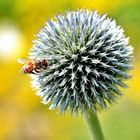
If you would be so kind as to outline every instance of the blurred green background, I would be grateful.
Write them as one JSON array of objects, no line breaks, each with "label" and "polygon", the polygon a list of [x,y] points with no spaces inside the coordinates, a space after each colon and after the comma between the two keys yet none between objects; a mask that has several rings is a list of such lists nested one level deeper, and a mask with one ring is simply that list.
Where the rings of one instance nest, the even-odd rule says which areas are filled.
[{"label": "blurred green background", "polygon": [[124,28],[126,35],[130,37],[130,43],[135,49],[135,57],[134,68],[131,72],[134,78],[128,81],[129,88],[124,91],[125,95],[115,104],[108,110],[99,114],[99,116],[106,140],[140,140],[140,0],[90,0],[57,0],[59,1],[51,0],[0,0],[0,140],[72,140],[88,140],[89,138],[85,123],[82,117],[78,117],[70,116],[68,112],[64,115],[60,115],[57,110],[55,111],[49,111],[47,106],[40,103],[40,98],[35,95],[35,91],[32,90],[29,76],[25,75],[25,76],[20,75],[19,71],[21,67],[16,60],[21,57],[27,57],[35,35],[44,24],[47,19],[52,17],[57,14],[62,13],[67,10],[71,10],[83,8],[94,9],[99,11],[99,13],[108,13],[109,16],[116,19],[117,23],[121,25]]}]

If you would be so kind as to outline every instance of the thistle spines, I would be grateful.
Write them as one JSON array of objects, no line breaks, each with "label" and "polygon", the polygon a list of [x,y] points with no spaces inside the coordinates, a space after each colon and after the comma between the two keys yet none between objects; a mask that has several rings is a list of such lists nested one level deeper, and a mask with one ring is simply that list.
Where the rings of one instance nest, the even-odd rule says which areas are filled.
[{"label": "thistle spines", "polygon": [[55,21],[49,20],[46,24],[37,35],[37,38],[31,51],[30,57],[35,58],[46,58],[49,62],[49,66],[47,70],[39,75],[33,75],[33,83],[36,83],[39,91],[39,95],[43,98],[43,103],[47,103],[51,102],[51,106],[50,109],[54,109],[59,107],[61,112],[65,112],[68,108],[71,112],[76,113],[84,111],[85,109],[97,111],[107,108],[111,104],[116,101],[116,100],[121,94],[120,87],[126,88],[125,80],[131,77],[128,72],[132,67],[133,54],[133,50],[129,43],[128,38],[125,37],[123,29],[119,26],[117,26],[115,21],[110,19],[106,15],[100,16],[96,11],[82,10],[77,10],[79,11],[68,12],[63,16],[57,16]]}]

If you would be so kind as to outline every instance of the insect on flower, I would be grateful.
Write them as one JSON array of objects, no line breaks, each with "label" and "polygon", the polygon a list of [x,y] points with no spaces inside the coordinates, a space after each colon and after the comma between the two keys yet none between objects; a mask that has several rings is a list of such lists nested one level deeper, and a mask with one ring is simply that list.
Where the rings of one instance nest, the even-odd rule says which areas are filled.
[{"label": "insect on flower", "polygon": [[24,64],[22,68],[22,72],[25,74],[37,74],[48,68],[48,61],[45,59],[41,60],[29,59],[18,59],[18,62],[22,64]]},{"label": "insect on flower", "polygon": [[44,75],[35,75],[31,77],[33,81],[32,83],[34,87],[42,98],[44,104],[47,104],[51,101],[50,109],[60,108],[60,112],[63,113],[68,110],[73,113],[83,112],[87,110],[91,110],[95,112],[103,110],[107,108],[119,98],[122,95],[121,88],[126,88],[127,86],[124,81],[131,77],[128,71],[132,69],[133,55],[133,47],[129,43],[129,39],[125,36],[123,28],[119,25],[117,25],[116,21],[110,18],[105,15],[100,15],[97,11],[93,11],[83,9],[75,11],[69,11],[62,15],[56,16],[55,20],[48,20],[45,26],[41,28],[39,32],[37,33],[36,38],[33,42],[33,46],[30,53],[29,57],[37,59],[46,58],[49,60],[49,68]]}]

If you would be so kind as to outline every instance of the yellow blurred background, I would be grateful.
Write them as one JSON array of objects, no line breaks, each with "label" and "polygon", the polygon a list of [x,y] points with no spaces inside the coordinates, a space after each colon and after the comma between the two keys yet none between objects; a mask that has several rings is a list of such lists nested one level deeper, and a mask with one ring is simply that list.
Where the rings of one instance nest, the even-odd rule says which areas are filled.
[{"label": "yellow blurred background", "polygon": [[85,123],[82,117],[78,117],[70,116],[68,112],[64,115],[60,115],[57,110],[53,111],[48,110],[48,107],[40,103],[40,98],[35,95],[35,91],[32,90],[29,77],[25,74],[24,76],[20,74],[21,65],[17,64],[17,58],[23,57],[27,57],[29,51],[32,46],[32,41],[34,36],[45,23],[47,19],[52,17],[57,14],[63,13],[67,10],[71,10],[83,8],[94,9],[99,11],[99,13],[108,13],[109,16],[115,18],[118,24],[119,24],[124,28],[126,35],[130,37],[130,44],[135,48],[135,58],[134,67],[131,72],[133,78],[128,81],[129,89],[124,90],[125,95],[114,105],[108,110],[99,114],[99,116],[103,129],[106,140],[140,140],[140,68],[140,0],[90,0],[57,0],[59,1],[51,0],[0,0],[0,140],[72,140],[88,140],[89,138]]}]

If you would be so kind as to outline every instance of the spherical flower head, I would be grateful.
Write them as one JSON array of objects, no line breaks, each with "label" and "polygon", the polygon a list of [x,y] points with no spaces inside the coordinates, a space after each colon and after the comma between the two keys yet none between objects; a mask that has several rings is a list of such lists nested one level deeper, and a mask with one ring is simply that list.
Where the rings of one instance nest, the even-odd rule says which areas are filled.
[{"label": "spherical flower head", "polygon": [[101,16],[95,11],[83,10],[77,10],[79,11],[66,12],[64,16],[62,15],[56,16],[54,20],[50,20],[46,22],[46,24],[40,31],[37,35],[37,39],[35,40],[32,48],[30,54],[30,58],[35,59],[47,59],[49,63],[48,69],[41,73],[32,76],[33,80],[33,86],[38,90],[37,94],[41,96],[45,104],[51,102],[50,109],[60,108],[60,112],[64,112],[68,109],[73,113],[83,112],[85,110],[91,110],[98,111],[107,108],[111,104],[121,95],[120,87],[126,87],[124,80],[130,78],[128,72],[131,67],[133,50],[128,42],[128,38],[125,37],[123,29],[120,26],[116,25],[116,22],[105,15]]}]

